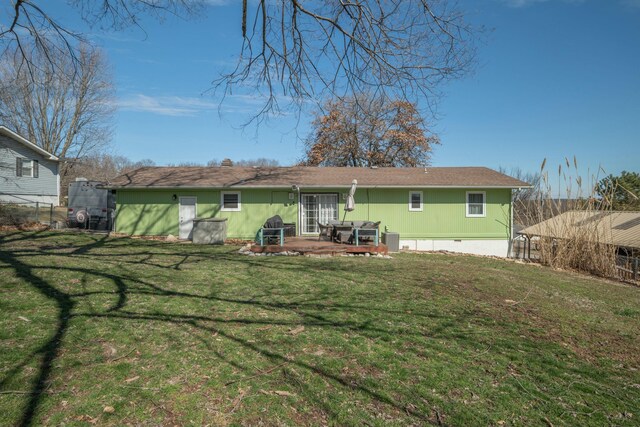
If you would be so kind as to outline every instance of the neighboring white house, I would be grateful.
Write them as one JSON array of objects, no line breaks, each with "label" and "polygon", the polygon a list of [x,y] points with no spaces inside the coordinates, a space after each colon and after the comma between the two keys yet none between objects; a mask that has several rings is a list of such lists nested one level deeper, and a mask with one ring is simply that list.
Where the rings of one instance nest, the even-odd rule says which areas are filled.
[{"label": "neighboring white house", "polygon": [[5,127],[0,125],[0,202],[30,203],[29,202],[51,203],[59,206],[60,182],[59,169],[60,159]]}]

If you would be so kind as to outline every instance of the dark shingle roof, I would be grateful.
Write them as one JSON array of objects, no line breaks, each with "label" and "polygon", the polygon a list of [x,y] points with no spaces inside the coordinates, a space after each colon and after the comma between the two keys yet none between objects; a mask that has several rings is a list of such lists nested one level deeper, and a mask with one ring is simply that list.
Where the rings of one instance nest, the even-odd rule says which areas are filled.
[{"label": "dark shingle roof", "polygon": [[472,187],[483,188],[496,187],[511,188],[528,187],[529,184],[484,167],[438,167],[416,168],[363,168],[341,167],[308,167],[296,166],[294,167],[143,167],[117,177],[108,184],[112,188],[227,188],[290,187],[295,184],[301,187],[349,187],[353,179],[357,179],[359,187],[454,187],[461,188]]}]

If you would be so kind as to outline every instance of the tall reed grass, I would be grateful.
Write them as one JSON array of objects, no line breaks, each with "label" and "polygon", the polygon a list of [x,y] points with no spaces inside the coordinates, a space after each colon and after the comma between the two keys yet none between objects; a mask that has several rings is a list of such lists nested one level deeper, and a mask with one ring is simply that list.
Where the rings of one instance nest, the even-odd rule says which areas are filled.
[{"label": "tall reed grass", "polygon": [[596,186],[600,169],[597,174],[586,173],[586,180],[580,173],[577,160],[574,156],[572,163],[567,157],[564,163],[558,166],[556,179],[550,179],[550,173],[546,166],[546,159],[541,164],[540,177],[531,197],[525,200],[517,200],[514,210],[516,214],[516,220],[526,225],[538,224],[538,234],[532,237],[531,243],[537,251],[539,261],[543,264],[556,268],[581,271],[605,277],[615,277],[616,248],[606,242],[607,230],[611,229],[611,217],[605,214],[610,211],[605,199],[611,195],[596,193]]}]

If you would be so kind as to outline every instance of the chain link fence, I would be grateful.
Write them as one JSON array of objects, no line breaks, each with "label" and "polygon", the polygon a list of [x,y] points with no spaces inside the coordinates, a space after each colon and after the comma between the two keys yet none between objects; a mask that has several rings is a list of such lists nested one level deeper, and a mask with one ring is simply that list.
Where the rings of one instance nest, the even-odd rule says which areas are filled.
[{"label": "chain link fence", "polygon": [[54,205],[50,203],[38,202],[26,202],[19,203],[5,202],[0,202],[0,225],[11,226],[18,226],[33,223],[39,223],[51,225],[54,221]]}]

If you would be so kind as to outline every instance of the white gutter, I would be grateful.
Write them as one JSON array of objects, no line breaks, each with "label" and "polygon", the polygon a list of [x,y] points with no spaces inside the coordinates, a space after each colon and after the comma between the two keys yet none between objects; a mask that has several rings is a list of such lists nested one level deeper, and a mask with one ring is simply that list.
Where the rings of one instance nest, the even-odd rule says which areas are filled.
[{"label": "white gutter", "polygon": [[[135,190],[144,189],[151,190],[155,189],[162,190],[170,189],[199,190],[255,189],[286,189],[291,191],[291,185],[244,185],[218,186],[145,186],[127,186],[109,185],[108,184],[100,187],[111,189]],[[482,189],[512,189],[531,188],[531,186],[502,186],[480,185],[449,185],[404,185],[400,186],[396,185],[359,185],[359,188],[380,189],[416,189],[420,188],[427,189],[467,189],[471,188]],[[348,187],[352,184],[334,184],[328,185],[299,185],[299,192],[308,189],[331,189]]]},{"label": "white gutter", "polygon": [[4,135],[13,139],[18,142],[19,142],[35,151],[44,156],[49,156],[48,160],[56,161],[60,161],[60,159],[52,154],[48,152],[40,147],[14,132],[4,126],[0,126],[0,134],[4,134]]}]

